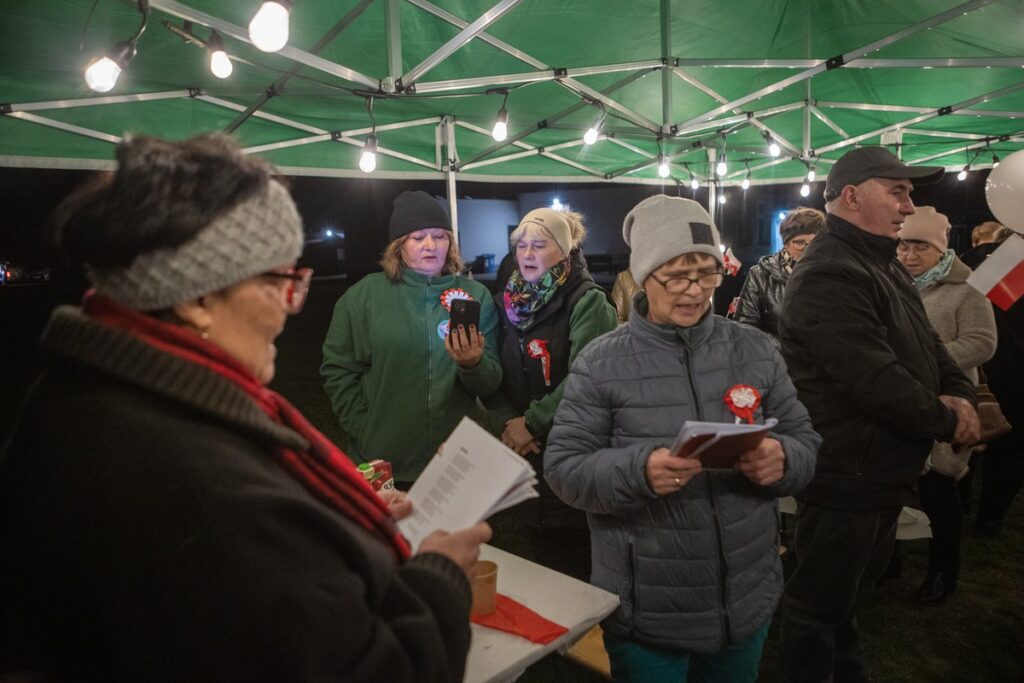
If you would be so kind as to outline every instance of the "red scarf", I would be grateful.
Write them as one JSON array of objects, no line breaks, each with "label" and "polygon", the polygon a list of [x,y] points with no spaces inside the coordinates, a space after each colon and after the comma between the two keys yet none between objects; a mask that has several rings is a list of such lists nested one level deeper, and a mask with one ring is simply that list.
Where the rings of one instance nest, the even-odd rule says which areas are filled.
[{"label": "red scarf", "polygon": [[245,391],[272,420],[295,431],[310,443],[309,450],[295,451],[279,446],[275,454],[282,468],[319,499],[365,529],[389,547],[399,561],[409,557],[410,549],[408,543],[398,530],[386,505],[343,452],[308,422],[285,398],[262,385],[251,372],[220,348],[177,325],[137,312],[90,290],[84,299],[83,310],[92,320],[125,331],[161,351],[206,368],[227,379]]}]

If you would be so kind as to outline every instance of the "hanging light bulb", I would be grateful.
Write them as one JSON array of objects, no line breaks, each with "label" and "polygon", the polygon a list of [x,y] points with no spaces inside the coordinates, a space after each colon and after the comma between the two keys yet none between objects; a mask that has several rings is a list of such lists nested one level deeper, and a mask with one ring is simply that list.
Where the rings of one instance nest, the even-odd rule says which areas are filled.
[{"label": "hanging light bulb", "polygon": [[370,173],[374,171],[376,167],[377,138],[372,133],[367,139],[362,150],[359,161],[359,166],[362,171],[366,173]]},{"label": "hanging light bulb", "polygon": [[720,192],[717,199],[718,203],[724,205],[726,202],[726,197],[724,193],[725,192]]},{"label": "hanging light bulb", "polygon": [[814,166],[809,166],[806,179],[808,183],[814,182],[816,178],[816,171]]},{"label": "hanging light bulb", "polygon": [[800,193],[801,197],[805,197],[809,196],[810,192],[810,187],[807,183],[801,184]]},{"label": "hanging light bulb", "polygon": [[600,113],[592,125],[588,128],[583,137],[584,144],[588,146],[594,144],[597,140],[605,119],[605,111],[602,105]]},{"label": "hanging light bulb", "polygon": [[970,167],[966,166],[962,169],[961,169],[957,175],[957,180],[962,181],[966,180],[969,168]]},{"label": "hanging light bulb", "polygon": [[1000,161],[999,157],[995,154],[993,152],[992,159],[992,167],[993,169],[998,167],[1000,162]]},{"label": "hanging light bulb", "polygon": [[207,44],[210,55],[210,71],[217,77],[223,79],[228,78],[232,73],[233,69],[233,65],[225,50],[225,46],[222,37],[217,31],[213,31]]},{"label": "hanging light bulb", "polygon": [[728,171],[728,166],[724,155],[718,162],[716,166],[716,172],[717,176],[721,177],[725,176]]},{"label": "hanging light bulb", "polygon": [[696,190],[700,188],[700,183],[699,181],[696,177],[692,176],[691,177],[690,185],[693,190]]},{"label": "hanging light bulb", "polygon": [[134,41],[121,41],[116,44],[108,54],[98,59],[93,60],[86,68],[84,78],[89,88],[97,92],[108,92],[114,87],[121,73],[136,55],[136,49]]},{"label": "hanging light bulb", "polygon": [[748,173],[744,178],[741,183],[741,188],[744,190],[748,190],[750,186],[750,174]]},{"label": "hanging light bulb", "polygon": [[668,160],[664,154],[660,154],[659,157],[658,166],[657,170],[658,174],[661,178],[667,178],[671,173],[671,169]]},{"label": "hanging light bulb", "polygon": [[776,157],[780,156],[781,152],[780,146],[772,139],[769,144],[769,153],[772,157]]},{"label": "hanging light bulb", "polygon": [[289,36],[289,15],[292,4],[291,0],[268,0],[262,4],[250,22],[248,27],[250,40],[259,49],[265,52],[277,52],[287,44]]},{"label": "hanging light bulb", "polygon": [[492,138],[496,141],[500,142],[505,140],[507,137],[507,131],[508,113],[506,108],[503,105],[499,110],[492,131]]}]

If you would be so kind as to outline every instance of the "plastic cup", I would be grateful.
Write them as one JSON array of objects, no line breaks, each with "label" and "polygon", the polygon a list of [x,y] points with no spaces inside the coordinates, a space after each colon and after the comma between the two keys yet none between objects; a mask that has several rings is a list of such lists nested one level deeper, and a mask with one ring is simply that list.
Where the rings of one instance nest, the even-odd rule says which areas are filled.
[{"label": "plastic cup", "polygon": [[471,576],[472,600],[471,613],[476,616],[486,616],[494,613],[496,609],[497,565],[494,561],[480,560],[473,565]]}]

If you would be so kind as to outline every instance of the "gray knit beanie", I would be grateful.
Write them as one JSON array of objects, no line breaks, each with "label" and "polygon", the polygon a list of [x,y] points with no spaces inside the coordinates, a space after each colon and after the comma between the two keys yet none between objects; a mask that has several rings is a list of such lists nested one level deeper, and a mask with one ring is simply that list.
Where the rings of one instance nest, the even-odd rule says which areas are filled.
[{"label": "gray knit beanie", "polygon": [[664,195],[656,195],[640,202],[626,216],[623,226],[623,238],[630,247],[630,270],[635,280],[642,285],[649,274],[665,263],[684,253],[703,253],[714,257],[721,266],[723,262],[719,233],[707,211],[697,201]]},{"label": "gray knit beanie", "polygon": [[451,230],[451,223],[447,211],[433,196],[423,191],[407,191],[400,194],[394,201],[392,214],[389,223],[389,239],[393,241],[414,231],[429,228],[439,228]]},{"label": "gray knit beanie", "polygon": [[202,229],[190,240],[176,247],[159,249],[139,255],[127,268],[102,269],[88,268],[88,274],[97,291],[127,306],[140,311],[155,311],[214,292],[297,259],[301,253],[304,241],[301,219],[287,190],[278,182],[271,180],[263,192],[237,205]]}]

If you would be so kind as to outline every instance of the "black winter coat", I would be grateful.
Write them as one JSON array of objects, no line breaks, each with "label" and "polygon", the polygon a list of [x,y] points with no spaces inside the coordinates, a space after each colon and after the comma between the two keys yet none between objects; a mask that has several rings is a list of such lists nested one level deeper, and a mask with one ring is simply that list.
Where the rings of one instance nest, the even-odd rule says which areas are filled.
[{"label": "black winter coat", "polygon": [[164,353],[130,335],[85,319],[76,309],[58,309],[43,340],[54,359],[33,392],[8,449],[0,460],[0,674],[29,669],[62,681],[299,681],[461,681],[469,644],[469,587],[461,569],[438,554],[417,555],[399,566],[383,543],[315,498],[277,464],[273,448],[305,448],[305,438],[269,419],[238,386],[205,368]]},{"label": "black winter coat", "polygon": [[811,244],[794,269],[787,286],[780,321],[781,349],[801,401],[807,407],[816,431],[823,436],[814,479],[796,498],[825,507],[866,511],[899,507],[914,502],[916,481],[934,440],[948,441],[956,427],[956,416],[939,401],[938,395],[946,394],[976,400],[972,384],[954,363],[930,323],[912,278],[895,258],[896,240],[871,234],[833,215],[827,216],[827,228]]},{"label": "black winter coat", "polygon": [[768,333],[774,337],[778,338],[778,318],[788,277],[780,252],[759,258],[758,262],[751,267],[740,293],[736,321],[751,325]]}]

